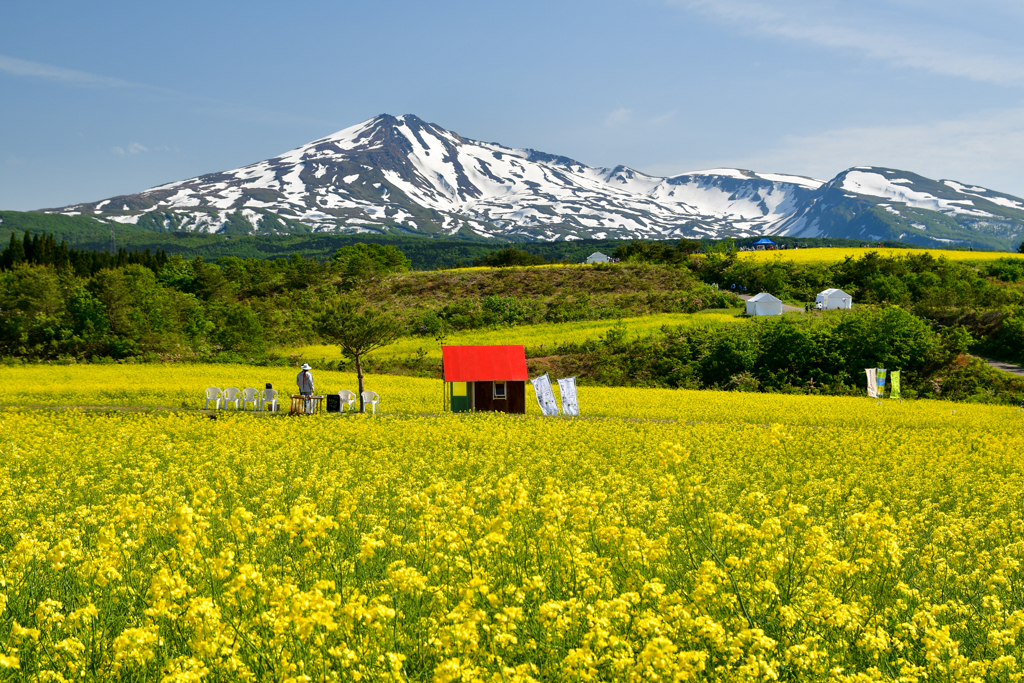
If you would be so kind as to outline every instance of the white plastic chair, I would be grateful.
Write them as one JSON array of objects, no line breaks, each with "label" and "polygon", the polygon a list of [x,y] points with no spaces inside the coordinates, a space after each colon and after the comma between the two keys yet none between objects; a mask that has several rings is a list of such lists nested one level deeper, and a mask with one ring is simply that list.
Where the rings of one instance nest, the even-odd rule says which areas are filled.
[{"label": "white plastic chair", "polygon": [[205,391],[205,404],[204,409],[209,409],[209,404],[212,400],[215,404],[215,409],[220,409],[222,398],[222,393],[220,389],[216,387],[208,387]]},{"label": "white plastic chair", "polygon": [[226,410],[228,402],[233,402],[237,411],[240,407],[241,399],[241,391],[236,387],[229,387],[224,389],[223,396],[223,403]]},{"label": "white plastic chair", "polygon": [[241,399],[243,412],[245,410],[247,403],[252,402],[253,406],[253,412],[259,409],[260,398],[258,390],[254,388],[245,388],[242,392]]},{"label": "white plastic chair", "polygon": [[276,412],[278,409],[278,391],[271,389],[264,389],[261,395],[261,409],[265,411],[270,410]]},{"label": "white plastic chair", "polygon": [[372,414],[375,414],[376,408],[381,397],[375,392],[367,390],[362,392],[362,396],[364,407],[364,412],[367,404],[371,405],[372,409]]},{"label": "white plastic chair", "polygon": [[347,390],[340,390],[338,393],[340,400],[340,412],[344,412],[346,404],[348,407],[351,413],[353,410],[354,403],[357,397],[355,393]]}]

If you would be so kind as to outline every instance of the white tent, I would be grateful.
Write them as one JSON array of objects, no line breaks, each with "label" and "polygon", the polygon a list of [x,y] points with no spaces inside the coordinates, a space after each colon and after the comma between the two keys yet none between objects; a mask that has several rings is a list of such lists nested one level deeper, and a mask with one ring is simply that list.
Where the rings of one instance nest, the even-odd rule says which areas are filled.
[{"label": "white tent", "polygon": [[779,299],[767,293],[763,292],[750,298],[746,303],[746,307],[745,311],[747,315],[781,315],[783,312],[783,304]]},{"label": "white tent", "polygon": [[852,308],[852,296],[839,289],[830,288],[818,293],[816,300],[816,305],[821,304],[820,309],[847,309]]},{"label": "white tent", "polygon": [[610,262],[609,257],[600,252],[595,252],[589,256],[586,261],[587,264],[598,263],[606,263]]}]

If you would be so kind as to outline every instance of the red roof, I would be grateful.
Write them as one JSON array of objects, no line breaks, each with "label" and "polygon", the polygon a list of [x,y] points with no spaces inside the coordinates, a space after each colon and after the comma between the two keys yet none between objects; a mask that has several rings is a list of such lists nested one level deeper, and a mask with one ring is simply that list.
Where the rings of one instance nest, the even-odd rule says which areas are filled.
[{"label": "red roof", "polygon": [[525,355],[525,347],[521,345],[497,345],[495,346],[442,346],[442,352],[445,381],[451,382],[482,381],[526,381],[528,377]]}]

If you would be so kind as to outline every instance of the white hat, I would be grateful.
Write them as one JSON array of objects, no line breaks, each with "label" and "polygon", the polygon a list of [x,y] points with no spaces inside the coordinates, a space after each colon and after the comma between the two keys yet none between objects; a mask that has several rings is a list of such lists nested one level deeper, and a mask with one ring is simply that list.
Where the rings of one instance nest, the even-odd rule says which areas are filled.
[{"label": "white hat", "polygon": [[301,367],[300,369],[305,370],[310,370],[311,368],[311,366],[306,363],[304,363]]}]

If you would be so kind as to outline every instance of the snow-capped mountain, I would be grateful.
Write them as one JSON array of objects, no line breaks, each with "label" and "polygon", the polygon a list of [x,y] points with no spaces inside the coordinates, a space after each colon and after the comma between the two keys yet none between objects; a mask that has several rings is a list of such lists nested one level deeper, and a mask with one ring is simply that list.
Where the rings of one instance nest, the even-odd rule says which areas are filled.
[{"label": "snow-capped mountain", "polygon": [[594,168],[562,156],[470,140],[413,116],[382,115],[273,158],[245,167],[163,185],[141,193],[53,210],[157,229],[238,233],[281,233],[303,231],[386,232],[525,240],[632,238],[653,239],[783,234],[891,239],[898,233],[921,243],[964,240],[978,230],[1001,244],[1024,227],[1024,200],[944,180],[944,185],[904,172],[871,168],[850,169],[828,183],[797,176],[722,169],[683,174],[667,178],[651,176],[626,167]]},{"label": "snow-capped mountain", "polygon": [[808,204],[782,225],[780,234],[803,236],[822,236],[872,240],[899,240],[928,246],[957,245],[996,249],[1008,249],[1016,246],[1024,235],[1024,200],[980,187],[966,185],[950,180],[935,181],[906,171],[873,167],[857,167],[843,172],[820,188]]}]

